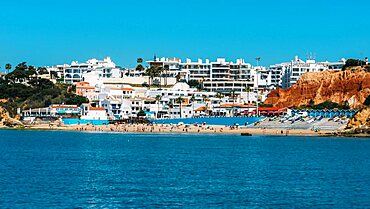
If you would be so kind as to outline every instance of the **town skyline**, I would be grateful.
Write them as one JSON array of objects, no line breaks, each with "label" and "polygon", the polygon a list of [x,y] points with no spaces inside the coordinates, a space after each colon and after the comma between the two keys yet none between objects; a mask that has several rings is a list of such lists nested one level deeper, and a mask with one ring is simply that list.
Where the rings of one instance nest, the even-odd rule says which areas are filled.
[{"label": "town skyline", "polygon": [[337,2],[312,0],[308,3],[291,1],[276,2],[267,0],[259,2],[243,1],[228,2],[224,1],[191,1],[176,3],[167,0],[157,1],[126,2],[112,1],[102,4],[95,1],[65,1],[56,5],[42,0],[32,2],[24,1],[20,3],[9,1],[1,3],[2,11],[0,15],[0,67],[10,62],[14,65],[24,61],[36,66],[48,66],[74,60],[84,61],[93,57],[101,57],[111,56],[120,66],[135,67],[137,57],[141,57],[146,60],[152,59],[154,55],[158,57],[205,58],[215,59],[220,57],[232,60],[242,58],[253,65],[255,56],[261,57],[261,65],[265,66],[287,60],[297,55],[305,60],[306,53],[316,53],[317,59],[335,61],[342,58],[363,58],[369,55],[370,43],[367,37],[370,25],[366,17],[366,12],[360,12],[356,9],[348,9],[350,4],[357,8],[365,8],[370,4],[365,1],[355,1],[341,0]]},{"label": "town skyline", "polygon": [[[154,58],[159,59],[164,59],[162,58],[171,59],[178,59],[185,63],[188,58],[193,62],[198,62],[199,59],[203,61],[209,60],[210,62],[217,61],[217,59],[224,59],[233,62],[238,61],[236,60],[241,59],[252,66],[256,66],[260,66],[268,68],[273,65],[289,62],[293,60],[297,57],[304,61],[310,60],[314,60],[318,62],[333,62],[340,61],[343,59],[347,59],[358,58],[356,57],[343,57],[335,59],[327,59],[323,58],[323,59],[317,57],[316,53],[306,53],[305,56],[296,55],[289,57],[285,60],[281,60],[273,63],[267,61],[262,58],[264,57],[256,56],[253,58],[248,58],[240,57],[230,58],[227,56],[205,57],[207,56],[197,57],[193,58],[188,56],[183,57],[169,56],[158,56],[155,54],[150,58],[147,59],[142,57],[137,57],[131,64],[127,65],[123,65],[118,62],[116,58],[109,55],[103,56],[96,56],[88,57],[85,59],[79,59],[65,60],[59,63],[52,63],[49,65],[36,65],[32,63],[25,60],[13,63],[7,62],[0,67],[0,72],[6,72],[5,65],[10,64],[13,70],[18,64],[24,63],[28,63],[26,64],[37,67],[50,67],[58,65],[69,64],[74,62],[83,63],[89,60],[94,59],[101,59],[109,57],[118,66],[125,69],[136,68],[139,63],[145,67],[149,67],[148,61],[154,61]],[[141,58],[143,61],[141,64],[136,61]],[[364,59],[368,57],[360,57],[357,59]],[[258,64],[258,65],[256,59],[259,58]]]}]

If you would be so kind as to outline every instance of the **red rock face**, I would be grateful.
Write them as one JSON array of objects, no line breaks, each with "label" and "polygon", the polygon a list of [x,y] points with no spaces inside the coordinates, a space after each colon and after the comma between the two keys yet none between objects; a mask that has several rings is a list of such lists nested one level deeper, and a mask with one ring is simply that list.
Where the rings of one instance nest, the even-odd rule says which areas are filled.
[{"label": "red rock face", "polygon": [[344,71],[328,71],[312,73],[306,73],[299,79],[295,85],[288,89],[278,89],[271,92],[265,102],[265,104],[271,104],[275,107],[296,107],[309,104],[311,100],[316,104],[319,104],[326,101],[330,101],[342,104],[349,103],[350,107],[355,108],[361,107],[367,96],[370,95],[370,73],[359,67],[351,68]]}]

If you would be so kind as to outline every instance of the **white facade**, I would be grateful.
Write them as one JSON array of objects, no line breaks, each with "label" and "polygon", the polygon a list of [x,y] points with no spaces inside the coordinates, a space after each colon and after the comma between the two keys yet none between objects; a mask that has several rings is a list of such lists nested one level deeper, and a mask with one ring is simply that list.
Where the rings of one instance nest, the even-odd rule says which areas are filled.
[{"label": "white facade", "polygon": [[304,61],[300,59],[296,55],[295,59],[290,62],[288,62],[272,65],[270,66],[271,76],[271,81],[272,85],[277,86],[284,88],[288,88],[295,84],[302,75],[307,72],[319,72],[329,70],[341,70],[345,63],[345,58],[337,62],[317,62],[313,59],[311,59]]},{"label": "white facade", "polygon": [[[236,62],[231,62],[227,61],[223,58],[218,58],[215,62],[210,62],[207,58],[204,62],[201,58],[195,62],[190,59],[188,59],[184,62],[176,58],[156,58],[155,60],[147,62],[151,65],[164,67],[167,66],[169,70],[163,73],[168,77],[176,77],[179,79],[183,79],[187,81],[192,80],[196,80],[200,82],[206,90],[213,92],[221,92],[225,94],[230,94],[233,90],[237,95],[244,91],[248,87],[254,89],[256,89],[264,83],[265,87],[271,85],[271,76],[268,75],[271,72],[267,71],[256,73],[256,68],[252,68],[251,64],[247,63],[242,59],[237,59]],[[259,76],[259,84],[257,87],[257,76]],[[263,75],[267,74],[267,77]]]},{"label": "white facade", "polygon": [[84,80],[83,76],[88,73],[96,72],[95,73],[94,75],[99,77],[100,78],[106,78],[121,77],[121,73],[120,69],[116,67],[115,63],[113,62],[112,61],[110,57],[107,57],[102,60],[92,59],[91,59],[84,63],[78,63],[77,61],[73,61],[70,66],[64,69],[64,82],[68,84],[72,84],[80,81],[84,81]]},{"label": "white facade", "polygon": [[99,107],[92,107],[87,104],[88,105],[84,104],[81,107],[82,110],[81,115],[81,119],[84,120],[108,120],[108,116],[106,112],[105,108]]}]

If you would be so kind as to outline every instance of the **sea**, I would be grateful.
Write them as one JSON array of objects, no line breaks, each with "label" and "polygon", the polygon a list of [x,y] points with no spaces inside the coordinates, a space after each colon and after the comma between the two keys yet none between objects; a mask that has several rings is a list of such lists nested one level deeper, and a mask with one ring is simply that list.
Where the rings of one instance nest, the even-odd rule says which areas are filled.
[{"label": "sea", "polygon": [[197,134],[89,133],[66,131],[28,131],[0,130],[0,208],[370,208],[370,140],[365,138],[350,138],[282,136],[253,136]]}]

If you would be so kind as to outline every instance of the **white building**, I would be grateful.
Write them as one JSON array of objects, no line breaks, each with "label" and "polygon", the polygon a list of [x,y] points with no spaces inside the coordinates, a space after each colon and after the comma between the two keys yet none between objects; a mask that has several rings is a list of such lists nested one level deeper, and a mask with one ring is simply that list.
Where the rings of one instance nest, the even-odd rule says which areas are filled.
[{"label": "white building", "polygon": [[64,82],[70,84],[72,84],[80,81],[84,81],[83,77],[84,75],[89,73],[93,73],[99,77],[100,78],[108,78],[121,77],[121,69],[117,68],[114,62],[113,63],[111,59],[112,58],[108,57],[102,60],[92,59],[91,59],[84,63],[80,63],[76,61],[73,61],[70,66],[64,69]]},{"label": "white building", "polygon": [[196,80],[202,83],[204,89],[213,92],[221,92],[225,94],[229,94],[233,91],[239,95],[248,88],[257,89],[257,77],[259,76],[259,87],[262,83],[269,88],[271,76],[269,71],[255,72],[257,68],[252,68],[251,64],[247,63],[242,59],[237,59],[236,62],[231,62],[227,61],[223,58],[218,58],[215,62],[210,62],[207,58],[204,62],[201,58],[195,62],[190,59],[188,59],[184,62],[177,58],[156,58],[154,61],[148,61],[150,66],[158,66],[169,69],[163,73],[165,77],[177,77],[179,81],[182,79],[187,81],[192,80]]},{"label": "white building", "polygon": [[83,120],[108,120],[108,115],[107,117],[106,109],[102,107],[93,107],[88,104],[85,104],[81,105],[81,117],[79,117]]},{"label": "white building", "polygon": [[341,70],[344,65],[346,60],[342,59],[337,62],[316,62],[316,60],[311,58],[305,61],[299,59],[297,55],[292,61],[273,65],[270,66],[271,76],[271,81],[272,85],[277,86],[284,88],[288,88],[295,84],[302,75],[307,72],[319,72],[329,70]]}]

